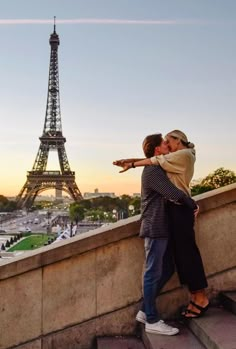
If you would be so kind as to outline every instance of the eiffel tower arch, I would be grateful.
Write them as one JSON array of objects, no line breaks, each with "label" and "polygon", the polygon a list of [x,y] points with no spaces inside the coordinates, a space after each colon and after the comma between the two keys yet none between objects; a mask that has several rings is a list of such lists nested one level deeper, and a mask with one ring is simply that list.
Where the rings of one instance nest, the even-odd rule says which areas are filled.
[{"label": "eiffel tower arch", "polygon": [[[83,199],[80,191],[75,181],[75,172],[71,171],[65,148],[66,139],[62,133],[62,128],[60,106],[59,81],[58,60],[58,47],[60,43],[58,34],[56,33],[55,16],[54,19],[54,30],[50,37],[49,42],[51,49],[49,71],[48,89],[46,111],[43,133],[40,138],[40,145],[32,170],[28,171],[26,181],[16,199],[18,208],[29,208],[32,206],[37,195],[48,189],[53,189],[67,192],[74,201],[78,202]],[[57,151],[60,168],[60,171],[47,171],[47,166],[49,151]]]}]

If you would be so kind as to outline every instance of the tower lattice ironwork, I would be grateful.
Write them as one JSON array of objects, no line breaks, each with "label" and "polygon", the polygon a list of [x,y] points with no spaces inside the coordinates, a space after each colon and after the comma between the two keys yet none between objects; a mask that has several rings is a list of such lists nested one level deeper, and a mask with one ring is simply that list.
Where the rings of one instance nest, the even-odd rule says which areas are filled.
[{"label": "tower lattice ironwork", "polygon": [[[54,20],[54,30],[50,37],[49,41],[51,49],[49,72],[48,90],[45,121],[42,135],[40,138],[40,145],[32,170],[27,172],[27,180],[17,197],[17,201],[18,207],[31,207],[37,195],[43,191],[49,189],[55,189],[65,191],[71,196],[74,201],[80,201],[82,197],[81,193],[75,181],[75,172],[71,171],[65,149],[66,138],[62,135],[62,130],[60,104],[59,83],[58,58],[58,47],[60,43],[58,34],[56,32],[55,17]],[[57,151],[60,167],[60,171],[46,171],[47,166],[49,151]]]}]

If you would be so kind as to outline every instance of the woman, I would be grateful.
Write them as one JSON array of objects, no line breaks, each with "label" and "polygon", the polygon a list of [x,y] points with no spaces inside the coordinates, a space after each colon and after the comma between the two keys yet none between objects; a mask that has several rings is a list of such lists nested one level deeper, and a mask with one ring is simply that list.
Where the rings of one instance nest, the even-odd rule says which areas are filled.
[{"label": "woman", "polygon": [[[170,229],[174,250],[175,261],[177,270],[181,284],[186,284],[190,292],[190,302],[186,309],[182,314],[186,318],[200,317],[205,313],[209,306],[209,302],[205,290],[207,286],[207,282],[200,253],[195,241],[194,222],[194,216],[191,210],[184,206],[168,203],[170,220]],[[149,159],[125,159],[116,161],[112,163],[123,168],[122,172],[132,168],[156,164],[161,166],[166,172],[172,183],[189,195],[190,195],[190,189],[189,185],[194,173],[195,153],[194,144],[190,143],[184,133],[178,130],[174,130],[167,134],[166,139],[170,152],[169,154],[156,156]]]}]

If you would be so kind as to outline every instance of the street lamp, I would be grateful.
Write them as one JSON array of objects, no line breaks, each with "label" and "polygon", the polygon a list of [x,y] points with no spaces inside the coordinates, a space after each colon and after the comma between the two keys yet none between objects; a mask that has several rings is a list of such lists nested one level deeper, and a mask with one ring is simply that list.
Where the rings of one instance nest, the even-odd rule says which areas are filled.
[{"label": "street lamp", "polygon": [[133,205],[129,205],[128,210],[129,208],[130,214],[130,216],[132,216],[134,212],[134,206]]},{"label": "street lamp", "polygon": [[117,219],[115,220],[118,220],[118,213],[116,209],[113,209],[112,214],[113,212],[113,217]]},{"label": "street lamp", "polygon": [[50,232],[50,219],[51,213],[48,209],[47,214],[47,234],[51,233]]},{"label": "street lamp", "polygon": [[106,212],[102,213],[104,214],[104,221],[106,222],[108,219],[108,213]]}]

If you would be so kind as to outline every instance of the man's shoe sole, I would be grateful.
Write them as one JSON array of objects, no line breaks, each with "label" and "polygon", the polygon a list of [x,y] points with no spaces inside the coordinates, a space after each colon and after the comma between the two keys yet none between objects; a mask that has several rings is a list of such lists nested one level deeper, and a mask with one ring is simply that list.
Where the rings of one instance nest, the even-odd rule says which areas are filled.
[{"label": "man's shoe sole", "polygon": [[146,322],[143,318],[139,317],[136,317],[136,321],[137,321],[141,323],[146,324]]},{"label": "man's shoe sole", "polygon": [[160,331],[150,329],[146,329],[145,327],[145,332],[155,334],[166,335],[170,336],[175,335],[179,333],[179,329],[177,332],[177,330],[172,332],[166,333],[164,333]]}]

